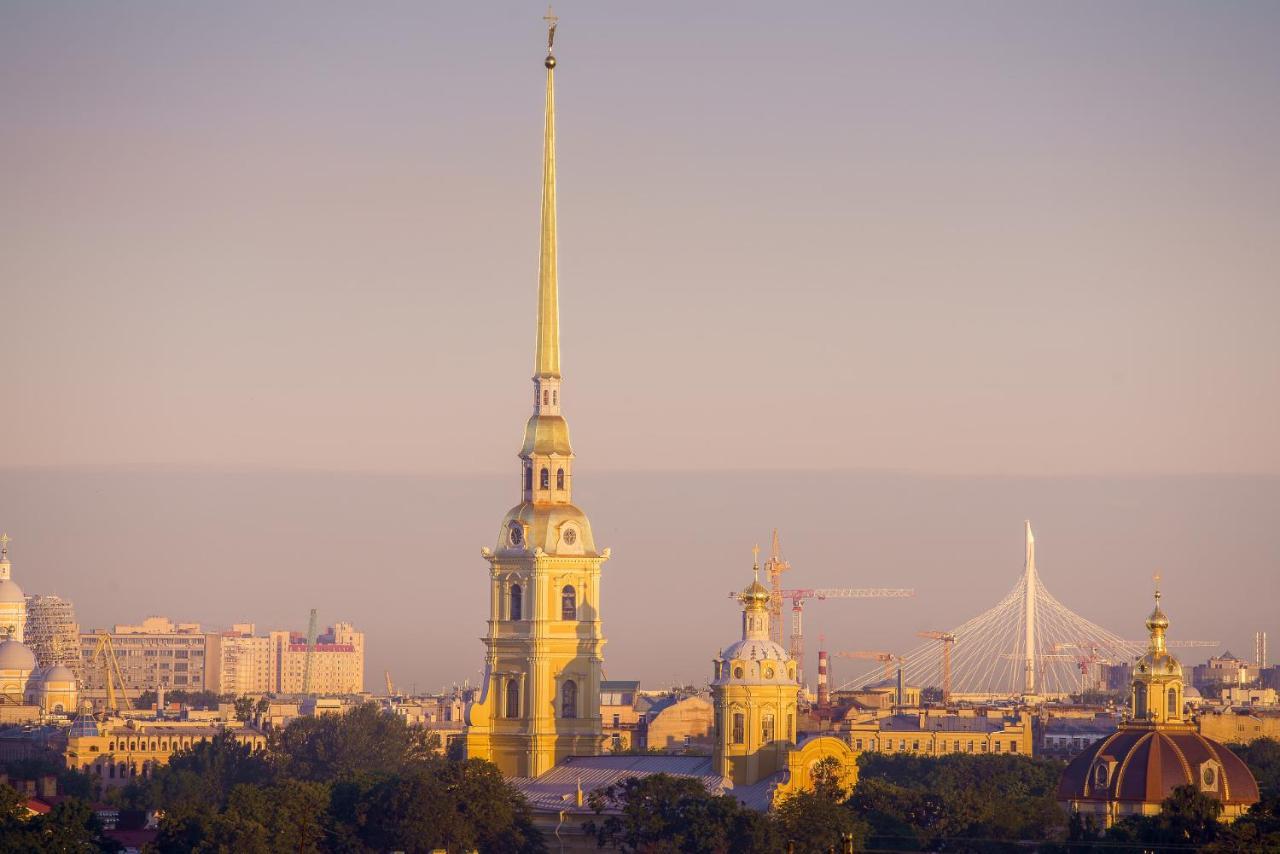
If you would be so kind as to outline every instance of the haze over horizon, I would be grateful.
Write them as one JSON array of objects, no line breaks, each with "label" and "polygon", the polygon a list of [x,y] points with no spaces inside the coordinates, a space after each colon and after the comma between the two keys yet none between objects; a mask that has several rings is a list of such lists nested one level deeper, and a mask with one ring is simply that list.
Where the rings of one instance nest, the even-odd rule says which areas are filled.
[{"label": "haze over horizon", "polygon": [[[840,649],[910,649],[914,630],[950,628],[994,603],[1017,580],[1024,517],[1037,524],[1045,582],[1064,603],[1114,631],[1138,631],[1153,571],[1165,572],[1174,636],[1219,639],[1246,655],[1254,629],[1276,630],[1280,494],[1280,101],[1280,6],[1174,3],[924,6],[832,3],[620,6],[557,3],[560,277],[566,414],[574,432],[577,496],[614,558],[604,567],[608,673],[656,682],[705,680],[711,656],[738,631],[726,592],[749,577],[750,547],[776,526],[805,586],[914,585],[918,600],[817,604],[805,616]],[[223,4],[219,7],[13,3],[0,10],[0,156],[8,202],[0,207],[0,527],[13,535],[14,576],[25,590],[71,597],[85,627],[135,622],[145,616],[302,629],[310,606],[367,632],[369,688],[389,668],[399,683],[434,687],[475,674],[487,607],[483,547],[518,494],[516,458],[532,362],[542,104],[540,4]]]}]

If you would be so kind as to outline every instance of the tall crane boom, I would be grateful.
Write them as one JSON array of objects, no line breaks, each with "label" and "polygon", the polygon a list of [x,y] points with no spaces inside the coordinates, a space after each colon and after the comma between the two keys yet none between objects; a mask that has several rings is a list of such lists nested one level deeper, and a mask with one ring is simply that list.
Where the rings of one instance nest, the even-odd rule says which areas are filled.
[{"label": "tall crane boom", "polygon": [[770,615],[770,635],[773,640],[781,645],[783,641],[782,597],[781,574],[791,569],[791,565],[781,557],[778,529],[774,528],[772,534],[771,557],[765,562],[765,567],[770,583],[771,593],[768,606]]},{"label": "tall crane boom", "polygon": [[317,634],[317,610],[313,607],[310,611],[305,658],[302,693],[310,695],[313,664]]},{"label": "tall crane boom", "polygon": [[942,641],[942,692],[944,705],[950,702],[951,692],[951,668],[952,648],[956,640],[956,636],[953,632],[935,631],[920,631],[915,634],[919,637]]}]

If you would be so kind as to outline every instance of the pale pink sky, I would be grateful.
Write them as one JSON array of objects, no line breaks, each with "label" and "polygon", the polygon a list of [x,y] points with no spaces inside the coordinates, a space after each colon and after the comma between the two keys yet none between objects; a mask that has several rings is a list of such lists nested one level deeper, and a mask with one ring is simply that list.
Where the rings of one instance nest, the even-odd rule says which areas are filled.
[{"label": "pale pink sky", "polygon": [[[892,471],[982,484],[990,478],[1102,478],[1191,474],[1267,476],[1230,495],[1248,530],[1210,528],[1204,542],[1254,555],[1247,583],[1272,585],[1280,425],[1280,5],[1256,3],[622,4],[558,3],[560,264],[566,404],[583,484],[628,483],[603,472],[761,470]],[[532,360],[542,102],[540,3],[185,4],[26,2],[0,8],[0,367],[0,505],[33,573],[44,573],[99,626],[156,611],[224,623],[247,618],[233,596],[178,614],[185,601],[89,590],[104,507],[42,470],[206,473],[271,471],[395,475],[513,485]],[[657,503],[605,520],[602,495],[584,507],[635,551],[661,553],[655,531],[677,530],[731,567],[783,510],[765,504],[746,531],[714,509],[672,522]],[[311,586],[316,558],[284,547],[334,536],[265,505],[238,521],[236,562],[268,550],[285,590]],[[160,542],[144,545],[153,507],[122,486],[120,513],[133,509],[130,572],[186,573],[197,543],[219,534],[195,503]],[[478,520],[438,493],[425,529],[484,531],[448,548],[474,555],[516,493],[495,488]],[[387,521],[391,498],[373,493],[339,519],[356,540]],[[620,660],[644,617],[606,608]],[[988,519],[992,546],[1034,512],[1013,503]],[[828,484],[790,500],[801,516],[839,493]],[[468,557],[466,593],[483,609],[483,564]],[[1081,522],[1073,548],[1093,555],[1110,541]],[[175,477],[172,507],[209,482]],[[441,625],[479,635],[482,612],[463,629],[442,601]],[[816,565],[844,560],[828,540],[812,557]],[[897,567],[889,541],[873,562]],[[724,497],[730,475],[705,493]]]}]

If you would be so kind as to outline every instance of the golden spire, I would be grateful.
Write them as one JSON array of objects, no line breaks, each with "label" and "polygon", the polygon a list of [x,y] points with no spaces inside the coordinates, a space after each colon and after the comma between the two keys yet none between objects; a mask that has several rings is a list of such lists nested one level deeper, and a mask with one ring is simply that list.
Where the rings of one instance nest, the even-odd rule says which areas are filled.
[{"label": "golden spire", "polygon": [[746,610],[761,610],[767,605],[770,596],[769,591],[759,582],[759,572],[760,568],[758,558],[760,546],[756,545],[753,549],[753,582],[737,597]]},{"label": "golden spire", "polygon": [[1159,587],[1161,575],[1157,573],[1153,576],[1155,608],[1146,621],[1146,625],[1150,633],[1150,649],[1159,652],[1163,652],[1166,646],[1165,639],[1165,633],[1169,626],[1169,620],[1160,607],[1161,593]]},{"label": "golden spire", "polygon": [[539,272],[538,321],[535,368],[535,377],[560,377],[560,367],[557,264],[555,152],[554,79],[555,58],[552,51],[558,18],[549,9],[544,19],[548,24],[548,54],[545,61],[547,80],[544,143],[543,186]]}]

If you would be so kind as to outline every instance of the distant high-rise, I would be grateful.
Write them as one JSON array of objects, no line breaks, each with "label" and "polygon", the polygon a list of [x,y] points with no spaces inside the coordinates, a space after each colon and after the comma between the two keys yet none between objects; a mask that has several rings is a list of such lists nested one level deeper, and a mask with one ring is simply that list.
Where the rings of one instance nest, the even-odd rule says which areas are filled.
[{"label": "distant high-rise", "polygon": [[80,644],[79,629],[72,602],[55,595],[34,594],[26,596],[25,641],[36,657],[39,667],[46,668],[62,665],[70,669],[75,675],[78,682],[83,682],[83,671]]}]

